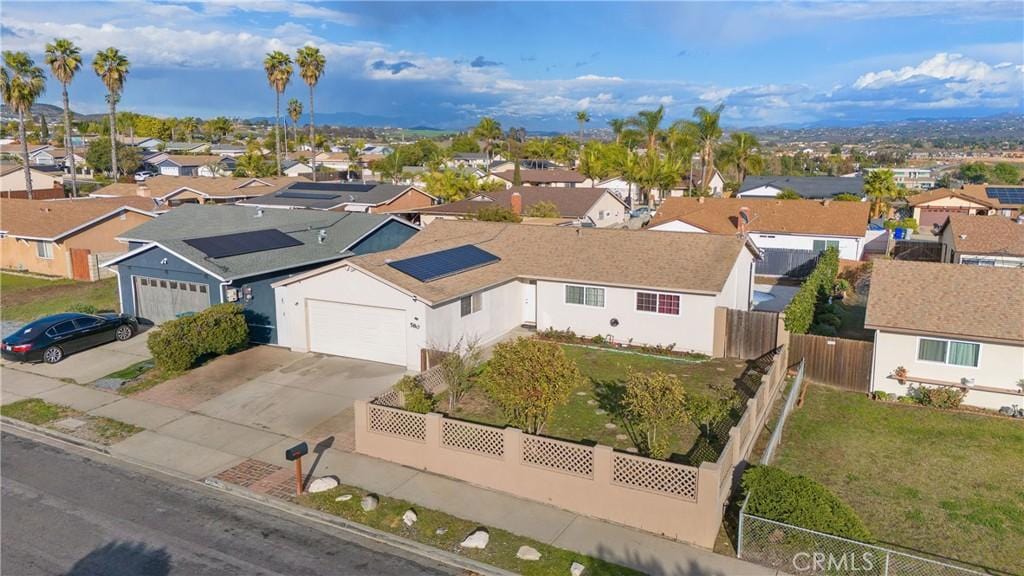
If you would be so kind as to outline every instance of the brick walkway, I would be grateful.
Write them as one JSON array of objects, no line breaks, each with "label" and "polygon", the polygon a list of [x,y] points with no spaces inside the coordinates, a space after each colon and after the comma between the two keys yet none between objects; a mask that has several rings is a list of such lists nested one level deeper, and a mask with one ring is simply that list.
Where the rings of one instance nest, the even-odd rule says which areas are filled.
[{"label": "brick walkway", "polygon": [[280,499],[291,500],[295,498],[295,484],[294,471],[279,466],[254,459],[248,459],[215,475],[216,479],[248,489],[255,493],[266,495]]}]

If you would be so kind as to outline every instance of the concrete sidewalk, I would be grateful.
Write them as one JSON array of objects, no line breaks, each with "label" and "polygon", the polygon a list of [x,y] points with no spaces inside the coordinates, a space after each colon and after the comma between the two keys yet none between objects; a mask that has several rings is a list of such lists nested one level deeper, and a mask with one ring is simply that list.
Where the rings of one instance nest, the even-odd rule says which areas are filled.
[{"label": "concrete sidewalk", "polygon": [[64,404],[93,415],[112,417],[147,429],[109,448],[109,453],[200,480],[253,459],[288,469],[292,465],[284,460],[284,449],[302,441],[310,442],[311,455],[303,459],[305,472],[318,476],[335,475],[341,482],[477,522],[656,575],[719,575],[723,576],[774,575],[776,571],[636,530],[589,518],[574,513],[336,448],[335,438],[297,438],[286,431],[252,427],[244,422],[235,422],[38,376],[11,378],[9,370],[4,370],[2,403],[37,396],[53,403]]}]

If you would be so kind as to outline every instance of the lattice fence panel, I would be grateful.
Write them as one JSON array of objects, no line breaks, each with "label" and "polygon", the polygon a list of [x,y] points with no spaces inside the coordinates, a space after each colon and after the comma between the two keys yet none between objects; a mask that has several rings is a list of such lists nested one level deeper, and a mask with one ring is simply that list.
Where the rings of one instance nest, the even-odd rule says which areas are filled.
[{"label": "lattice fence panel", "polygon": [[504,455],[504,430],[492,428],[446,419],[442,421],[441,436],[441,442],[442,446],[500,458]]},{"label": "lattice fence panel", "polygon": [[612,472],[612,482],[617,485],[669,495],[695,502],[697,498],[697,488],[698,470],[692,467],[615,453],[613,457]]},{"label": "lattice fence panel", "polygon": [[395,388],[391,388],[376,398],[373,402],[374,404],[396,408],[402,408],[404,405],[404,399],[402,393]]},{"label": "lattice fence panel", "polygon": [[524,434],[522,445],[522,461],[527,464],[591,478],[593,477],[594,459],[593,450],[585,446]]},{"label": "lattice fence panel", "polygon": [[426,436],[426,423],[424,415],[371,404],[368,407],[368,426],[370,431],[418,440],[424,443]]},{"label": "lattice fence panel", "polygon": [[416,376],[420,383],[427,392],[434,394],[444,391],[449,387],[441,365],[437,365],[427,370],[422,372]]}]

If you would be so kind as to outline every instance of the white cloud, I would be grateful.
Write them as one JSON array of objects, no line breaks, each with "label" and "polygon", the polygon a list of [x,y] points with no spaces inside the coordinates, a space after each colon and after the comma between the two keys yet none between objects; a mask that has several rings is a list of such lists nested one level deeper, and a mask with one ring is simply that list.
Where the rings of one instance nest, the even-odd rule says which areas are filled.
[{"label": "white cloud", "polygon": [[587,74],[585,75],[578,76],[574,79],[579,82],[593,82],[616,83],[620,83],[624,81],[620,76],[603,76],[592,74]]},{"label": "white cloud", "polygon": [[293,18],[319,20],[341,25],[352,26],[357,25],[359,21],[356,15],[320,5],[291,1],[271,1],[243,0],[239,1],[227,0],[208,0],[203,4],[205,13],[216,15],[221,15],[234,11],[285,14]]},{"label": "white cloud", "polygon": [[668,106],[674,103],[676,99],[671,95],[658,96],[648,95],[644,95],[638,97],[633,100],[634,103],[640,105],[652,105],[656,104],[661,105]]},{"label": "white cloud", "polygon": [[[989,80],[1004,82],[1015,74],[1012,65],[998,65],[994,67],[984,62],[965,57],[960,54],[939,53],[915,66],[906,66],[896,70],[891,69],[867,73],[859,77],[852,85],[858,89],[879,89],[923,78],[976,82]],[[1018,66],[1016,72],[1020,72]]]}]

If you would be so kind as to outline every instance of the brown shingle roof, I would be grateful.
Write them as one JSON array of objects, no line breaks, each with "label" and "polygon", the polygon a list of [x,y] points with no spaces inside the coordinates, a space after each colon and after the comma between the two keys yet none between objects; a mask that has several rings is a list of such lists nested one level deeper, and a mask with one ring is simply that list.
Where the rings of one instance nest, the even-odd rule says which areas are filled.
[{"label": "brown shingle roof", "polygon": [[952,249],[958,253],[967,254],[1024,256],[1024,225],[1002,216],[983,216],[952,213],[943,229],[949,228],[952,236]]},{"label": "brown shingle roof", "polygon": [[998,201],[992,198],[988,198],[986,194],[983,186],[971,186],[960,189],[939,188],[921,192],[909,197],[907,201],[910,206],[916,206],[920,204],[940,199],[952,197],[958,197],[988,207],[994,207],[998,205]]},{"label": "brown shingle roof", "polygon": [[[13,143],[7,144],[0,145],[0,153],[7,154],[16,154],[20,155],[22,152],[22,145],[19,143]],[[50,147],[48,144],[29,144],[28,149],[29,155],[39,150]]]},{"label": "brown shingle roof", "polygon": [[[564,182],[573,183],[580,183],[587,179],[585,176],[573,170],[561,169],[553,169],[549,170],[520,170],[521,182],[540,183],[560,183]],[[514,169],[502,172],[494,173],[493,175],[510,182],[514,181]]]},{"label": "brown shingle roof", "polygon": [[987,267],[956,264],[874,260],[865,326],[874,329],[912,332],[954,337],[975,338],[1024,343],[1024,269]]},{"label": "brown shingle roof", "polygon": [[218,155],[168,155],[160,162],[171,161],[181,166],[203,166],[211,164],[217,164],[225,157]]},{"label": "brown shingle roof", "polygon": [[[179,176],[159,175],[147,179],[144,184],[149,191],[150,196],[160,198],[184,188],[195,190],[212,197],[253,197],[270,193],[298,181],[294,178],[280,177],[250,178],[246,177],[223,177],[213,178],[190,176]],[[138,196],[139,184],[118,183],[109,185],[93,192],[92,196]]]},{"label": "brown shingle roof", "polygon": [[561,218],[582,218],[604,194],[610,193],[604,188],[571,188],[532,186],[522,186],[499,191],[482,193],[472,198],[446,204],[421,209],[417,212],[429,214],[460,215],[471,215],[483,208],[500,206],[511,210],[511,200],[513,193],[518,192],[521,196],[522,214],[526,214],[530,207],[541,202],[548,202],[554,204]]},{"label": "brown shingle roof", "polygon": [[87,198],[52,200],[35,200],[0,198],[0,229],[12,236],[57,239],[65,235],[70,231],[104,216],[116,214],[124,207],[129,207],[146,212],[155,212],[157,208],[153,200],[148,198],[131,197],[129,198]]},{"label": "brown shingle roof", "polygon": [[840,201],[788,200],[745,198],[708,198],[701,202],[700,198],[684,197],[671,197],[666,199],[653,218],[651,227],[673,221],[680,221],[713,233],[736,233],[738,216],[741,207],[749,207],[751,220],[748,230],[752,232],[861,237],[865,234],[869,217],[870,206],[865,202]]},{"label": "brown shingle roof", "polygon": [[[749,245],[737,235],[693,234],[651,234],[639,231],[535,226],[462,220],[436,220],[397,249],[353,258],[347,262],[431,303],[439,303],[516,278],[544,279],[711,294],[720,292],[738,255]],[[389,266],[389,262],[468,244],[475,245],[501,258],[498,262],[426,283],[417,280]]]}]

